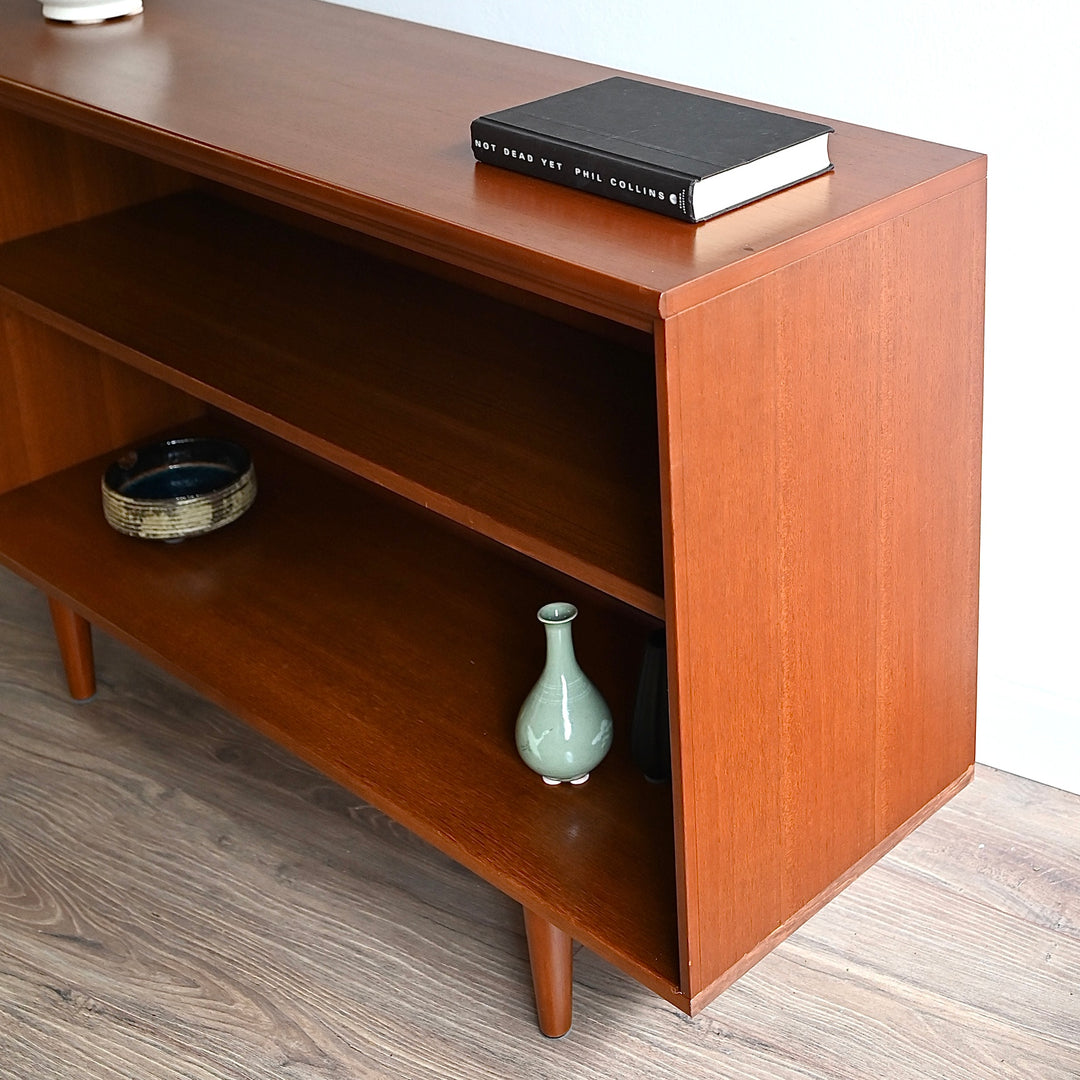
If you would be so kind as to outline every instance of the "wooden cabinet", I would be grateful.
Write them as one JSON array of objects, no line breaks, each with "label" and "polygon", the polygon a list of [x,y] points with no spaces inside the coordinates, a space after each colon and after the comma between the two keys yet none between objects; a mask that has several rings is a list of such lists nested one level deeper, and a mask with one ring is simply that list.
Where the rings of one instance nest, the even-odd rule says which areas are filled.
[{"label": "wooden cabinet", "polygon": [[[525,906],[542,1027],[551,1035],[569,1024],[569,942],[578,939],[687,1012],[698,1010],[970,778],[974,746],[985,160],[979,155],[838,123],[831,146],[836,172],[696,227],[472,162],[467,126],[475,115],[599,78],[598,68],[332,6],[287,0],[156,0],[141,18],[91,28],[49,27],[31,2],[0,0],[0,560],[48,594],[76,694],[93,689],[86,621],[130,643],[493,883]],[[254,509],[230,528],[177,546],[135,540],[110,531],[100,511],[99,474],[121,447],[175,427],[236,433],[253,448],[261,489]],[[614,708],[616,747],[585,786],[549,789],[516,758],[513,719],[543,660],[536,608],[554,598],[576,603],[578,658]],[[629,758],[629,719],[645,640],[664,626],[668,643],[673,783],[647,784]]]}]

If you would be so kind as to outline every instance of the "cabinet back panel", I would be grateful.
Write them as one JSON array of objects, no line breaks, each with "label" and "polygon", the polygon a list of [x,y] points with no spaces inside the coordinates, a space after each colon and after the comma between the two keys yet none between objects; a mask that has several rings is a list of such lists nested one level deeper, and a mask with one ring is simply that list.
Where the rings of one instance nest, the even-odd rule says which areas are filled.
[{"label": "cabinet back panel", "polygon": [[192,180],[185,173],[0,107],[0,161],[3,165],[3,183],[0,187],[0,243],[190,187]]},{"label": "cabinet back panel", "polygon": [[[93,350],[29,319],[5,305],[0,305],[0,491],[6,490],[145,435],[201,411],[192,400]],[[0,109],[0,162],[4,171],[0,191],[0,243],[35,233],[188,187],[190,180],[185,174],[33,119]]]},{"label": "cabinet back panel", "polygon": [[164,427],[201,414],[202,403],[154,379],[5,305],[0,303],[0,493],[104,452],[150,435]]}]

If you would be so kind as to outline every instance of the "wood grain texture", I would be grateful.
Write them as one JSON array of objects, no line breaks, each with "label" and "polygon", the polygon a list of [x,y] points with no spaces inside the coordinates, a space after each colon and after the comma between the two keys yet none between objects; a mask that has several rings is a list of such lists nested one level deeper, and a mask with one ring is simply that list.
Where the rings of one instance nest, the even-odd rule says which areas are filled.
[{"label": "wood grain texture", "polygon": [[[477,113],[595,78],[599,69],[322,4],[288,0],[160,0],[147,16],[77,34],[45,25],[23,0],[0,0],[0,104],[58,127],[8,125],[18,180],[11,255],[4,391],[6,494],[0,495],[0,557],[47,592],[172,670],[683,1008],[693,1011],[968,775],[973,741],[984,158],[979,155],[837,124],[834,172],[696,228],[472,162],[465,130]],[[625,716],[644,637],[663,607],[668,627],[675,767],[674,792],[645,786],[622,752],[569,802],[525,784],[504,730],[536,671],[541,643],[523,629],[553,588],[591,605],[595,680]],[[170,552],[126,545],[102,523],[94,489],[104,458],[56,473],[160,414],[199,409],[187,393],[266,426],[324,461],[273,459],[255,512],[226,532]],[[176,183],[222,184],[409,252],[379,271],[348,242],[329,246],[264,222],[249,230],[234,210],[178,217],[163,232],[127,228],[145,213],[135,206],[104,227],[57,183],[63,231],[43,234],[26,202],[39,164],[70,145],[60,129],[78,133],[87,172],[110,198],[141,203],[157,174],[123,154],[86,151],[85,136],[185,170]],[[342,481],[342,465],[421,503],[439,501],[454,525]],[[536,412],[566,444],[550,471],[521,427]],[[566,305],[633,330],[632,341],[564,317]],[[469,357],[469,322],[498,327],[490,352]],[[354,362],[352,347],[370,322],[378,349]],[[455,269],[426,278],[412,256],[443,260]],[[494,299],[504,286],[539,299],[518,308]],[[361,290],[374,298],[353,321],[338,318]],[[448,285],[461,272],[487,277],[495,288]],[[494,538],[551,563],[547,570],[490,543]],[[114,362],[120,359],[172,385],[164,390]],[[642,362],[642,330],[653,337],[655,369]],[[144,298],[145,312],[116,302],[124,290]],[[654,572],[663,531],[663,596]],[[565,501],[566,522],[540,529]]]},{"label": "wood grain texture", "polygon": [[174,386],[272,431],[400,494],[656,614],[663,615],[655,388],[651,356],[522,309],[211,200],[184,194],[0,247],[0,296],[28,313]]},{"label": "wood grain texture", "polygon": [[551,1038],[563,1037],[570,1029],[573,1015],[572,1003],[573,980],[573,941],[570,936],[526,908],[523,913],[539,1027],[543,1034]]},{"label": "wood grain texture", "polygon": [[0,189],[0,242],[5,242],[184,189],[192,184],[192,177],[144,158],[5,109],[0,109],[0,147],[2,151],[4,183]]},{"label": "wood grain texture", "polygon": [[792,265],[663,324],[658,347],[670,514],[669,627],[674,627],[675,722],[682,751],[676,781],[680,860],[687,868],[681,893],[690,946],[684,968],[694,999],[706,1000],[726,980],[723,974],[964,773],[973,761],[977,612],[984,188],[976,184]]},{"label": "wood grain texture", "polygon": [[901,1080],[1073,1080],[1080,1071],[1080,798],[982,768],[974,783],[692,1021],[584,949],[575,955],[577,1014],[572,1034],[560,1041],[538,1040],[528,984],[526,946],[518,905],[113,641],[98,634],[104,677],[96,700],[79,706],[68,700],[43,598],[8,572],[0,570],[0,1049],[7,1080],[131,1080],[255,1080],[263,1077],[548,1080],[570,1076],[584,1080],[864,1080],[869,1075]]},{"label": "wood grain texture", "polygon": [[718,288],[729,288],[985,174],[985,160],[978,155],[837,122],[831,146],[836,172],[695,228],[613,202],[473,162],[467,130],[474,117],[613,74],[607,69],[343,8],[282,0],[222,4],[215,0],[159,0],[153,18],[98,28],[93,38],[42,25],[38,12],[20,0],[3,0],[4,34],[0,42],[0,102],[255,194],[263,195],[512,284],[648,329],[654,318],[692,307]]},{"label": "wood grain texture", "polygon": [[[334,478],[242,429],[218,421],[210,430],[250,446],[260,492],[250,511],[226,529],[176,546],[143,541],[114,532],[101,514],[100,476],[111,456],[76,467],[0,497],[0,559],[100,627],[107,628],[559,926],[629,969],[664,996],[678,998],[670,788],[647,783],[629,759],[629,722],[640,657],[654,621],[578,584],[486,548],[408,505]],[[534,614],[554,596],[569,599],[580,609],[574,635],[580,661],[609,703],[617,722],[616,746],[586,786],[551,790],[519,760],[512,732],[518,709],[543,666],[544,637]],[[98,684],[108,676],[99,662]]]},{"label": "wood grain texture", "polygon": [[121,445],[146,437],[165,426],[200,414],[204,408],[200,402],[11,308],[0,302],[0,493]]},{"label": "wood grain texture", "polygon": [[[0,493],[197,413],[200,407],[187,398],[0,303]],[[7,241],[181,189],[190,183],[189,177],[140,158],[0,108],[0,241]],[[78,288],[80,278],[67,278],[68,288]],[[116,299],[131,304],[130,295]]]},{"label": "wood grain texture", "polygon": [[54,598],[49,597],[49,607],[59,651],[64,668],[69,691],[73,699],[82,701],[92,697],[96,689],[96,677],[94,664],[91,626],[87,620]]}]

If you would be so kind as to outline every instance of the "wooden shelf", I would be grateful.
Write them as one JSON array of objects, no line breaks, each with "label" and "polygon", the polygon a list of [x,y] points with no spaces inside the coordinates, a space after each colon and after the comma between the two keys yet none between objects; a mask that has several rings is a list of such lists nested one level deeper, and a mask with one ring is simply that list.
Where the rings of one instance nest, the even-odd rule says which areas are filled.
[{"label": "wooden shelf", "polygon": [[[164,666],[522,902],[558,923],[594,929],[580,938],[663,995],[673,997],[678,982],[671,787],[646,783],[629,760],[627,725],[638,664],[652,620],[585,587],[531,570],[515,557],[499,558],[438,518],[357,483],[343,481],[243,432],[238,436],[253,447],[260,490],[254,507],[239,522],[214,534],[172,546],[116,534],[104,521],[100,505],[99,477],[111,454],[0,496],[0,560]],[[580,661],[614,708],[616,747],[582,788],[550,789],[517,758],[512,737],[516,711],[543,664],[543,634],[534,613],[544,601],[570,597],[582,611],[574,630]]]},{"label": "wooden shelf", "polygon": [[198,194],[186,192],[0,246],[0,297],[68,334],[408,498],[658,616],[664,615],[654,358],[617,342]]}]

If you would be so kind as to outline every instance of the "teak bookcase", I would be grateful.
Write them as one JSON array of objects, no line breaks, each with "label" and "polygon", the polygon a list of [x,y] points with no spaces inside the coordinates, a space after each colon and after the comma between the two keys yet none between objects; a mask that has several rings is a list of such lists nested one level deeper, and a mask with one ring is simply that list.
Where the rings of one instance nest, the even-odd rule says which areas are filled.
[{"label": "teak bookcase", "polygon": [[[963,785],[972,773],[976,660],[985,160],[979,155],[839,123],[831,143],[835,172],[697,227],[473,162],[467,131],[473,117],[607,75],[578,63],[306,0],[152,0],[142,18],[93,27],[48,26],[34,0],[0,0],[0,560],[49,596],[73,694],[94,692],[90,624],[131,644],[490,881],[525,907],[541,1029],[557,1035],[570,1025],[570,944],[579,940],[688,1013],[698,1010]],[[252,445],[261,490],[253,510],[232,527],[176,546],[115,534],[100,513],[99,474],[120,448],[165,430],[232,432]],[[584,787],[549,789],[515,755],[513,719],[543,660],[537,607],[556,598],[577,603],[577,656],[614,708],[614,751]],[[673,782],[649,785],[630,762],[628,725],[644,643],[662,625],[668,642]]]}]

